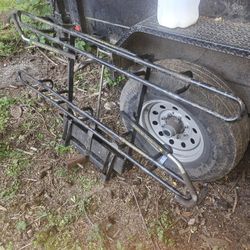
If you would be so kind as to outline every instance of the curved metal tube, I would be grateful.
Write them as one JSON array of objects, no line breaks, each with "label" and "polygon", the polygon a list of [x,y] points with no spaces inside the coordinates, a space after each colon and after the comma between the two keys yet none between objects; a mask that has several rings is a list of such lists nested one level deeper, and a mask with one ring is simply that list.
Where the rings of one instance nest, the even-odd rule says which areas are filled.
[{"label": "curved metal tube", "polygon": [[[86,34],[70,30],[42,18],[37,17],[25,12],[19,11],[13,14],[13,19],[19,32],[24,40],[44,48],[64,55],[70,58],[76,55],[66,52],[63,50],[59,50],[53,47],[30,39],[25,36],[21,27],[26,28],[35,33],[45,37],[52,42],[61,45],[65,48],[72,50],[76,54],[83,55],[107,67],[124,75],[129,78],[133,79],[146,86],[152,88],[169,97],[187,104],[225,121],[230,122],[240,120],[246,111],[245,105],[243,101],[232,93],[227,92],[214,87],[208,84],[197,81],[186,76],[154,64],[144,60],[132,53],[122,48],[120,48]],[[234,102],[238,105],[239,109],[237,113],[231,116],[226,116],[201,105],[188,100],[175,93],[166,90],[149,81],[143,79],[130,72],[100,58],[88,52],[81,50],[62,41],[38,30],[26,23],[22,23],[21,16],[23,15],[28,17],[33,20],[41,22],[77,38],[81,39],[107,51],[132,61],[143,66],[150,68],[171,76],[179,80],[204,89],[210,92],[227,98]]]}]

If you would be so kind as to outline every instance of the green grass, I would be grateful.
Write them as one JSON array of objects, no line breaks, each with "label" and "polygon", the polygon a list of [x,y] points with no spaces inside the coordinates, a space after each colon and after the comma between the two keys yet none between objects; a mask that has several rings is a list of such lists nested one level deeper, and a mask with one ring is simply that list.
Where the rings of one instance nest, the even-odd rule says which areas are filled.
[{"label": "green grass", "polygon": [[16,179],[12,181],[11,184],[9,184],[7,188],[1,188],[0,186],[0,199],[5,200],[12,200],[10,199],[14,198],[20,187],[20,181]]},{"label": "green grass", "polygon": [[60,155],[64,155],[69,153],[72,152],[72,147],[70,146],[66,146],[61,144],[57,144],[55,147],[56,154],[57,153],[60,157]]},{"label": "green grass", "polygon": [[68,230],[62,231],[63,232],[58,232],[52,228],[43,231],[39,231],[35,236],[35,240],[33,242],[33,246],[36,248],[43,249],[58,250],[56,249],[65,250],[79,250],[81,249],[79,241],[74,239],[74,235]]},{"label": "green grass", "polygon": [[5,21],[7,21],[10,11],[16,9],[24,10],[28,12],[34,13],[36,15],[43,16],[50,15],[51,11],[51,7],[50,6],[46,0],[9,0],[0,0],[0,52],[0,57],[7,57],[17,52],[23,47],[19,45],[20,40],[20,36],[19,36],[12,23],[11,25],[7,24],[2,21],[1,20],[4,16]]},{"label": "green grass", "polygon": [[103,232],[99,225],[95,224],[92,228],[92,229],[88,234],[87,242],[88,241],[87,249],[92,250],[103,250],[108,249],[105,247],[107,240],[106,236]]},{"label": "green grass", "polygon": [[12,150],[6,143],[0,143],[0,164],[4,166],[4,175],[9,179],[7,187],[5,186],[0,185],[0,199],[9,200],[15,197],[15,196],[19,189],[21,185],[19,178],[22,173],[29,165],[29,160],[26,155],[23,154],[23,153],[16,150]]},{"label": "green grass", "polygon": [[1,99],[0,97],[0,133],[3,133],[5,130],[7,126],[8,122],[10,118],[10,109],[11,105],[15,102],[14,99],[6,97],[2,97]]},{"label": "green grass", "polygon": [[121,75],[115,76],[113,76],[112,72],[109,70],[111,69],[105,68],[104,73],[104,80],[110,88],[111,87],[115,87],[119,85],[124,81],[127,79],[125,77]]},{"label": "green grass", "polygon": [[167,247],[173,246],[174,244],[174,242],[169,235],[169,232],[168,232],[172,227],[172,220],[168,212],[163,212],[160,217],[156,220],[150,223],[149,227],[150,229],[151,234],[153,238],[157,238],[161,243]]},{"label": "green grass", "polygon": [[17,5],[17,1],[15,0],[1,0],[0,3],[0,13],[8,11],[16,7]]},{"label": "green grass", "polygon": [[14,9],[18,9],[27,11],[42,16],[47,14],[50,13],[51,9],[47,1],[45,0],[1,0],[0,3],[0,13],[6,12]]},{"label": "green grass", "polygon": [[21,232],[27,231],[26,230],[28,225],[27,225],[26,221],[20,220],[22,221],[18,221],[16,224],[16,229]]}]

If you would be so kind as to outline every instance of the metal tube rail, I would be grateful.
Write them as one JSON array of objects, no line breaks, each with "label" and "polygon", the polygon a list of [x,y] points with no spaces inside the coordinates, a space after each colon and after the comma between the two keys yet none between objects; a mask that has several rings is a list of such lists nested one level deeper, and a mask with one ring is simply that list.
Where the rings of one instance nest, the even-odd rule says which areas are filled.
[{"label": "metal tube rail", "polygon": [[[165,167],[155,160],[131,143],[124,138],[120,136],[96,119],[85,111],[81,110],[75,105],[59,94],[52,90],[50,86],[46,85],[46,82],[40,81],[36,79],[21,70],[18,74],[21,81],[47,100],[69,117],[94,134],[111,148],[119,154],[134,164],[145,173],[147,174],[156,180],[167,189],[174,193],[177,197],[178,202],[188,207],[195,205],[198,199],[197,194],[184,169],[177,159],[175,159],[169,152],[166,156],[180,169],[181,177]],[[109,141],[102,135],[83,122],[73,114],[66,109],[69,108],[77,113],[82,116],[87,118],[104,131],[105,131],[107,135],[111,137],[116,141],[124,144],[133,150],[141,155],[155,165],[164,171],[183,184],[187,187],[191,197],[184,196],[181,192],[157,175],[149,170],[139,162],[119,148],[114,146],[112,142]],[[62,104],[66,104],[67,108],[62,107]],[[39,87],[42,87],[42,90],[39,90]],[[57,99],[55,101],[53,97]]]},{"label": "metal tube rail", "polygon": [[[130,78],[133,79],[146,86],[152,88],[169,97],[187,104],[225,121],[229,122],[233,122],[241,119],[246,110],[245,105],[241,99],[233,94],[214,87],[206,83],[203,83],[183,75],[146,61],[140,58],[134,54],[126,50],[107,43],[103,41],[85,34],[67,29],[59,25],[53,23],[42,18],[37,17],[25,12],[19,11],[13,14],[13,19],[18,30],[22,36],[23,40],[45,48],[55,52],[63,54],[67,56],[75,56],[71,54],[70,55],[62,49],[61,51],[53,47],[30,39],[26,37],[21,27],[26,28],[39,35],[43,36],[52,42],[63,46],[63,47],[71,50],[77,54],[85,56],[90,58],[101,64]],[[158,71],[171,76],[177,79],[195,86],[200,87],[209,91],[212,93],[222,96],[229,99],[234,102],[239,106],[239,111],[231,116],[226,116],[201,105],[188,100],[175,93],[166,90],[149,81],[145,80],[126,70],[122,69],[117,66],[102,59],[90,53],[79,49],[40,31],[21,20],[22,15],[24,15],[35,21],[38,21],[48,25],[77,38],[79,38],[105,50],[144,66]]]}]

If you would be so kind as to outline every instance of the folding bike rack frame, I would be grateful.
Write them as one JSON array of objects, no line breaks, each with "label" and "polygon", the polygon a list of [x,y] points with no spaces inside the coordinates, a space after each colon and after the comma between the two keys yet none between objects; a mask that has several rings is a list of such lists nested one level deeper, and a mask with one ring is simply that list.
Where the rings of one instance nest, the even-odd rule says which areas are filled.
[{"label": "folding bike rack frame", "polygon": [[[153,178],[165,188],[175,194],[178,202],[187,207],[191,207],[197,204],[198,199],[198,195],[183,165],[173,156],[172,147],[163,145],[152,136],[139,125],[140,114],[147,89],[151,88],[168,97],[198,109],[226,122],[233,122],[239,120],[245,112],[245,106],[242,100],[233,94],[217,88],[205,83],[192,79],[184,74],[180,74],[150,62],[125,49],[115,46],[89,35],[74,30],[72,26],[64,27],[47,20],[43,18],[37,17],[25,12],[17,11],[13,16],[13,20],[23,40],[31,44],[60,54],[68,58],[68,85],[63,91],[57,92],[54,89],[54,84],[52,80],[37,80],[32,76],[22,71],[18,72],[21,81],[56,107],[63,113],[65,118],[63,139],[67,145],[72,144],[83,154],[88,156],[91,161],[96,165],[107,181],[114,172],[122,173],[126,167],[128,162],[136,166],[145,173]],[[133,120],[126,113],[121,112],[122,118],[128,122],[134,131],[126,133],[120,136],[100,121],[100,111],[103,83],[103,72],[104,66],[127,77],[136,81],[141,84],[141,91],[136,113]],[[84,64],[85,66],[91,63],[97,63],[102,65],[102,70],[97,107],[97,111],[95,114],[91,107],[81,109],[74,104],[73,96],[74,76],[74,64],[78,56],[84,56],[88,58]],[[238,105],[238,111],[229,116],[217,112],[199,104],[186,99],[180,95],[191,87],[189,86],[195,86],[217,95],[222,96]],[[145,68],[144,79],[137,74],[119,67],[109,60],[80,49],[75,46],[75,39],[79,39],[94,46],[105,53],[118,56],[120,58],[128,60]],[[158,86],[150,81],[150,74],[151,70],[155,70],[172,77],[183,83],[183,87],[175,92],[172,92]],[[134,144],[137,133],[143,138],[159,153],[154,157],[150,156]],[[30,23],[31,21],[40,23],[49,26],[52,30],[63,34],[63,39],[40,30]],[[179,183],[181,187],[171,184],[168,178],[165,179],[155,172],[156,169],[160,170]],[[139,160],[132,153],[136,153],[148,161],[152,167],[148,168]],[[174,172],[164,164],[168,160],[178,168],[178,173]],[[40,42],[41,37],[47,38],[51,45]],[[30,38],[30,34],[36,35],[35,39]],[[182,192],[184,186],[186,190],[185,194]],[[24,22],[24,17],[30,20]],[[165,159],[163,163],[161,159]]]}]

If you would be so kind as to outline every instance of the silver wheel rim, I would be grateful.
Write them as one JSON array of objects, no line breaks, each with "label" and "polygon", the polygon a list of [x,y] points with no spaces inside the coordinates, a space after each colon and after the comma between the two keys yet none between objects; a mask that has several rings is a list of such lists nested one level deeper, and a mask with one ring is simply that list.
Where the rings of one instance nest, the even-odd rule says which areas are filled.
[{"label": "silver wheel rim", "polygon": [[168,101],[162,100],[153,100],[144,103],[141,114],[140,121],[140,125],[144,127],[147,131],[163,144],[171,146],[173,150],[173,154],[176,158],[182,162],[192,162],[198,159],[202,154],[204,150],[204,141],[203,136],[199,127],[197,123],[191,114],[187,111],[181,107]]}]

